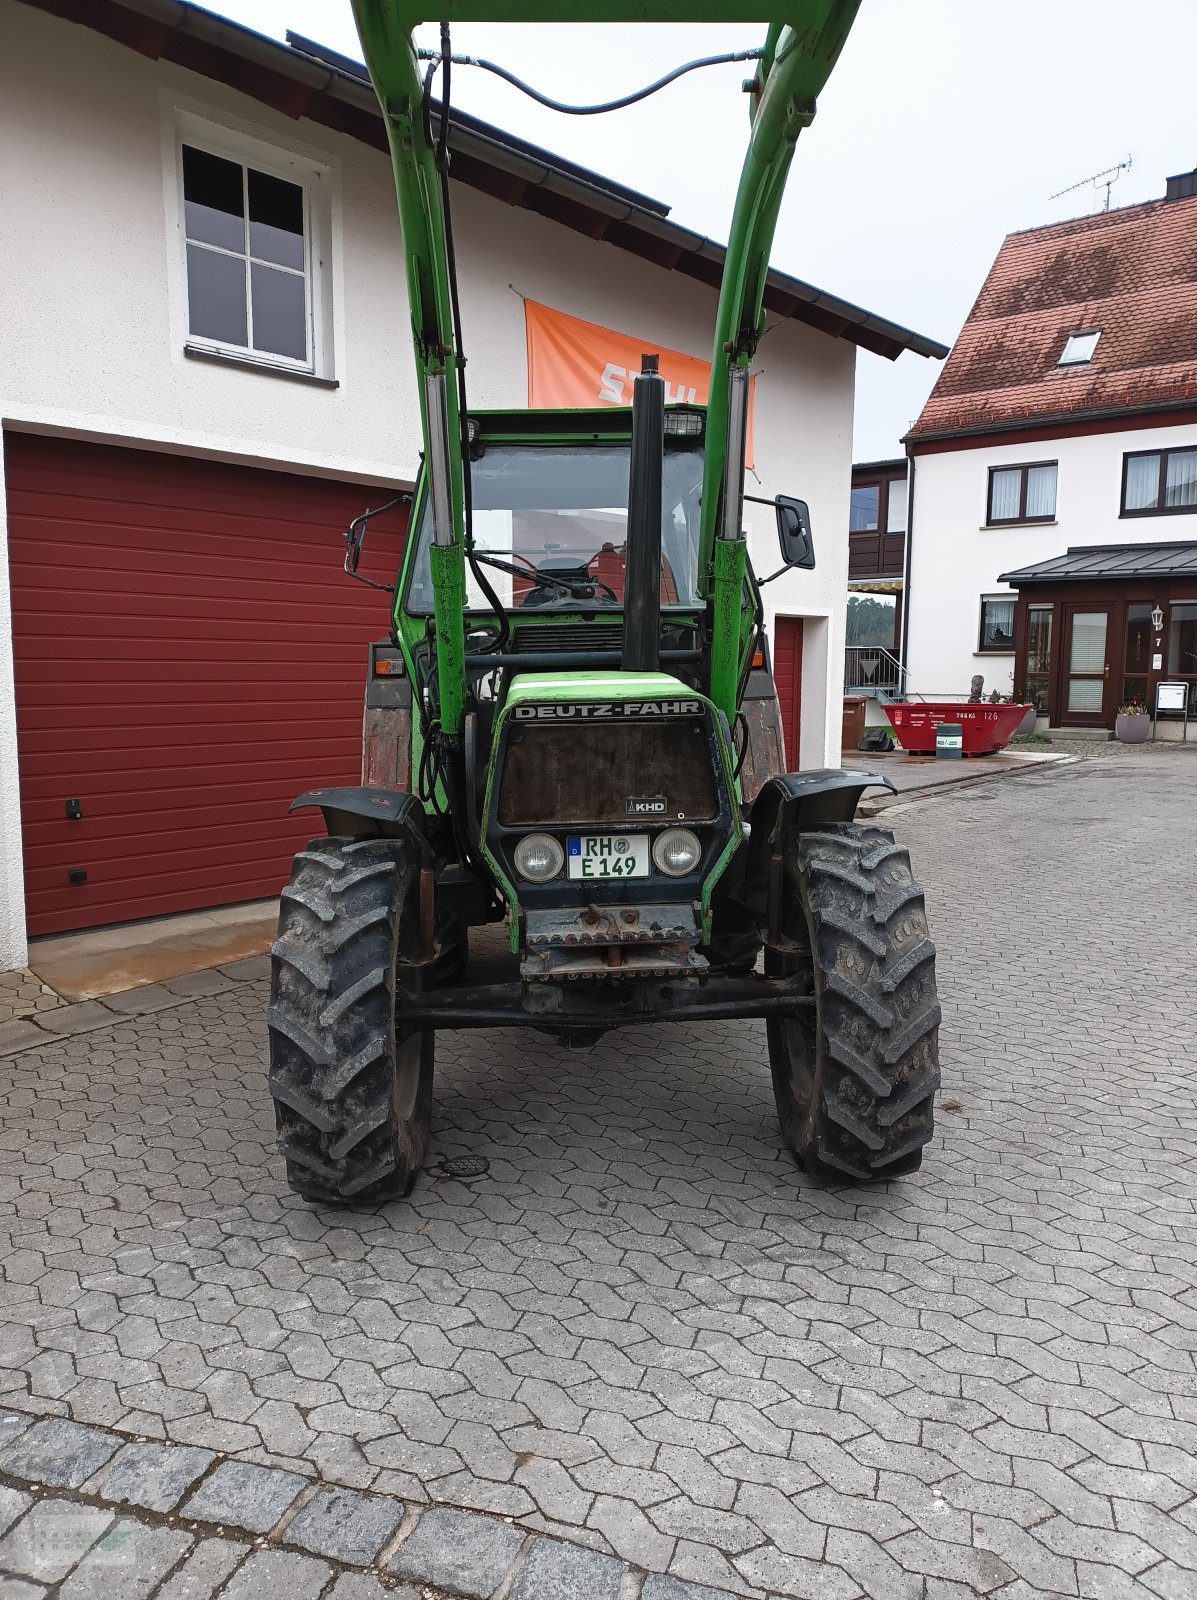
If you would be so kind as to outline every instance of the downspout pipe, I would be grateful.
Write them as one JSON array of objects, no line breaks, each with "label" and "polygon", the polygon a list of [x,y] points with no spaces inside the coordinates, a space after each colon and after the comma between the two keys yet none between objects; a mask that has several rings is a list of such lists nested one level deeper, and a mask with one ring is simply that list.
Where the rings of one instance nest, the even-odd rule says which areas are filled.
[{"label": "downspout pipe", "polygon": [[906,440],[906,453],[908,465],[907,482],[907,507],[904,556],[904,577],[902,597],[902,619],[900,653],[903,698],[908,698],[908,653],[910,618],[910,597],[914,524],[916,458],[911,443]]},{"label": "downspout pipe", "polygon": [[623,671],[657,671],[660,665],[660,612],[664,414],[664,384],[658,372],[658,357],[654,354],[644,354],[641,374],[635,378],[633,388],[626,559],[625,572]]}]

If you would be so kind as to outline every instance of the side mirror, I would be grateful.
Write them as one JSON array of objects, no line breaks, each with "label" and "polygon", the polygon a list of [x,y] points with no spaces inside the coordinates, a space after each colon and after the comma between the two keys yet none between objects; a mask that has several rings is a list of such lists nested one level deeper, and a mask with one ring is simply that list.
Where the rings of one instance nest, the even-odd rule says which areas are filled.
[{"label": "side mirror", "polygon": [[816,564],[809,510],[805,501],[779,495],[775,501],[777,528],[782,559],[786,567],[813,570]]}]

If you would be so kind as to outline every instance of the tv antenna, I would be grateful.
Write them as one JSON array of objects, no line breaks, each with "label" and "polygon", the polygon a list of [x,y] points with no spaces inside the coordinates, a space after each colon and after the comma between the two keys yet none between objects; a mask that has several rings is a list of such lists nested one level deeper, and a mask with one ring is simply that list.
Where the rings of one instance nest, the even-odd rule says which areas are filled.
[{"label": "tv antenna", "polygon": [[1063,189],[1049,197],[1055,199],[1089,185],[1098,191],[1104,183],[1105,197],[1103,211],[1109,211],[1112,186],[1124,171],[1132,170],[1132,157],[1129,153],[1126,160]]}]

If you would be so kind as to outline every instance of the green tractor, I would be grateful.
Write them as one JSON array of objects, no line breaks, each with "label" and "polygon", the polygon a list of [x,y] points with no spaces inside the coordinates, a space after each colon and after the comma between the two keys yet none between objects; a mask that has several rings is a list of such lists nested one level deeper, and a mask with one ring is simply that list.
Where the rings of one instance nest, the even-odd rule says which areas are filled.
[{"label": "green tractor", "polygon": [[[853,771],[784,772],[777,700],[764,655],[763,610],[742,527],[749,370],[763,326],[762,298],[777,213],[795,142],[844,41],[859,0],[592,0],[520,0],[512,20],[763,20],[769,27],[750,88],[753,118],[718,305],[708,406],[667,405],[654,359],[646,357],[630,409],[468,412],[448,205],[448,77],[453,58],[445,18],[495,20],[483,0],[354,0],[359,32],[387,125],[399,199],[420,389],[424,450],[388,640],[370,648],[362,787],[312,790],[294,804],[321,808],[327,833],[298,854],[282,900],[269,1012],[270,1084],[289,1184],[314,1203],[372,1204],[410,1192],[428,1147],[437,1030],[523,1026],[583,1048],[614,1028],[656,1022],[764,1018],[781,1131],[808,1175],[834,1184],[890,1179],[915,1170],[932,1132],[939,1016],[923,892],[889,830],[853,820],[862,791],[883,780]],[[509,981],[471,985],[464,976],[470,928],[503,921],[512,964]],[[814,566],[809,517],[802,501],[780,498],[775,507],[783,565]],[[417,51],[411,30],[429,17],[442,20],[440,52]],[[444,106],[435,138],[428,88],[439,66]],[[355,572],[367,518],[350,528],[346,566]]]}]

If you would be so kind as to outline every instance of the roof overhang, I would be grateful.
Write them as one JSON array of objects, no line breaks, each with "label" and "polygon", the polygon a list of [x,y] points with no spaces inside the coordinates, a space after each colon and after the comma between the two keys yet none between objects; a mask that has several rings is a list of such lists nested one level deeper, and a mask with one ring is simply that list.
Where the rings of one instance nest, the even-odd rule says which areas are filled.
[{"label": "roof overhang", "polygon": [[1121,422],[1132,426],[1137,419],[1167,418],[1170,414],[1185,422],[1190,421],[1194,413],[1192,401],[1169,400],[1158,404],[1118,408],[1104,407],[1090,410],[1038,414],[1032,417],[996,418],[970,425],[946,429],[911,430],[901,439],[916,455],[921,449],[963,441],[982,441],[1007,434],[1052,437],[1090,431],[1097,425],[1104,431],[1115,431]]},{"label": "roof overhang", "polygon": [[[305,117],[381,150],[387,149],[381,114],[364,66],[292,33],[286,46],[182,0],[24,0],[25,4],[91,28],[152,59],[162,59],[226,84],[295,119]],[[671,221],[664,205],[479,120],[454,111],[449,132],[455,180],[717,289],[726,252],[723,245]],[[905,351],[942,360],[949,347],[786,274],[771,269],[764,296],[766,310],[892,360]]]},{"label": "roof overhang", "polygon": [[1065,554],[999,575],[998,580],[1017,588],[1049,583],[1119,581],[1150,578],[1190,578],[1197,582],[1197,544],[1197,540],[1162,543],[1070,547]]}]

